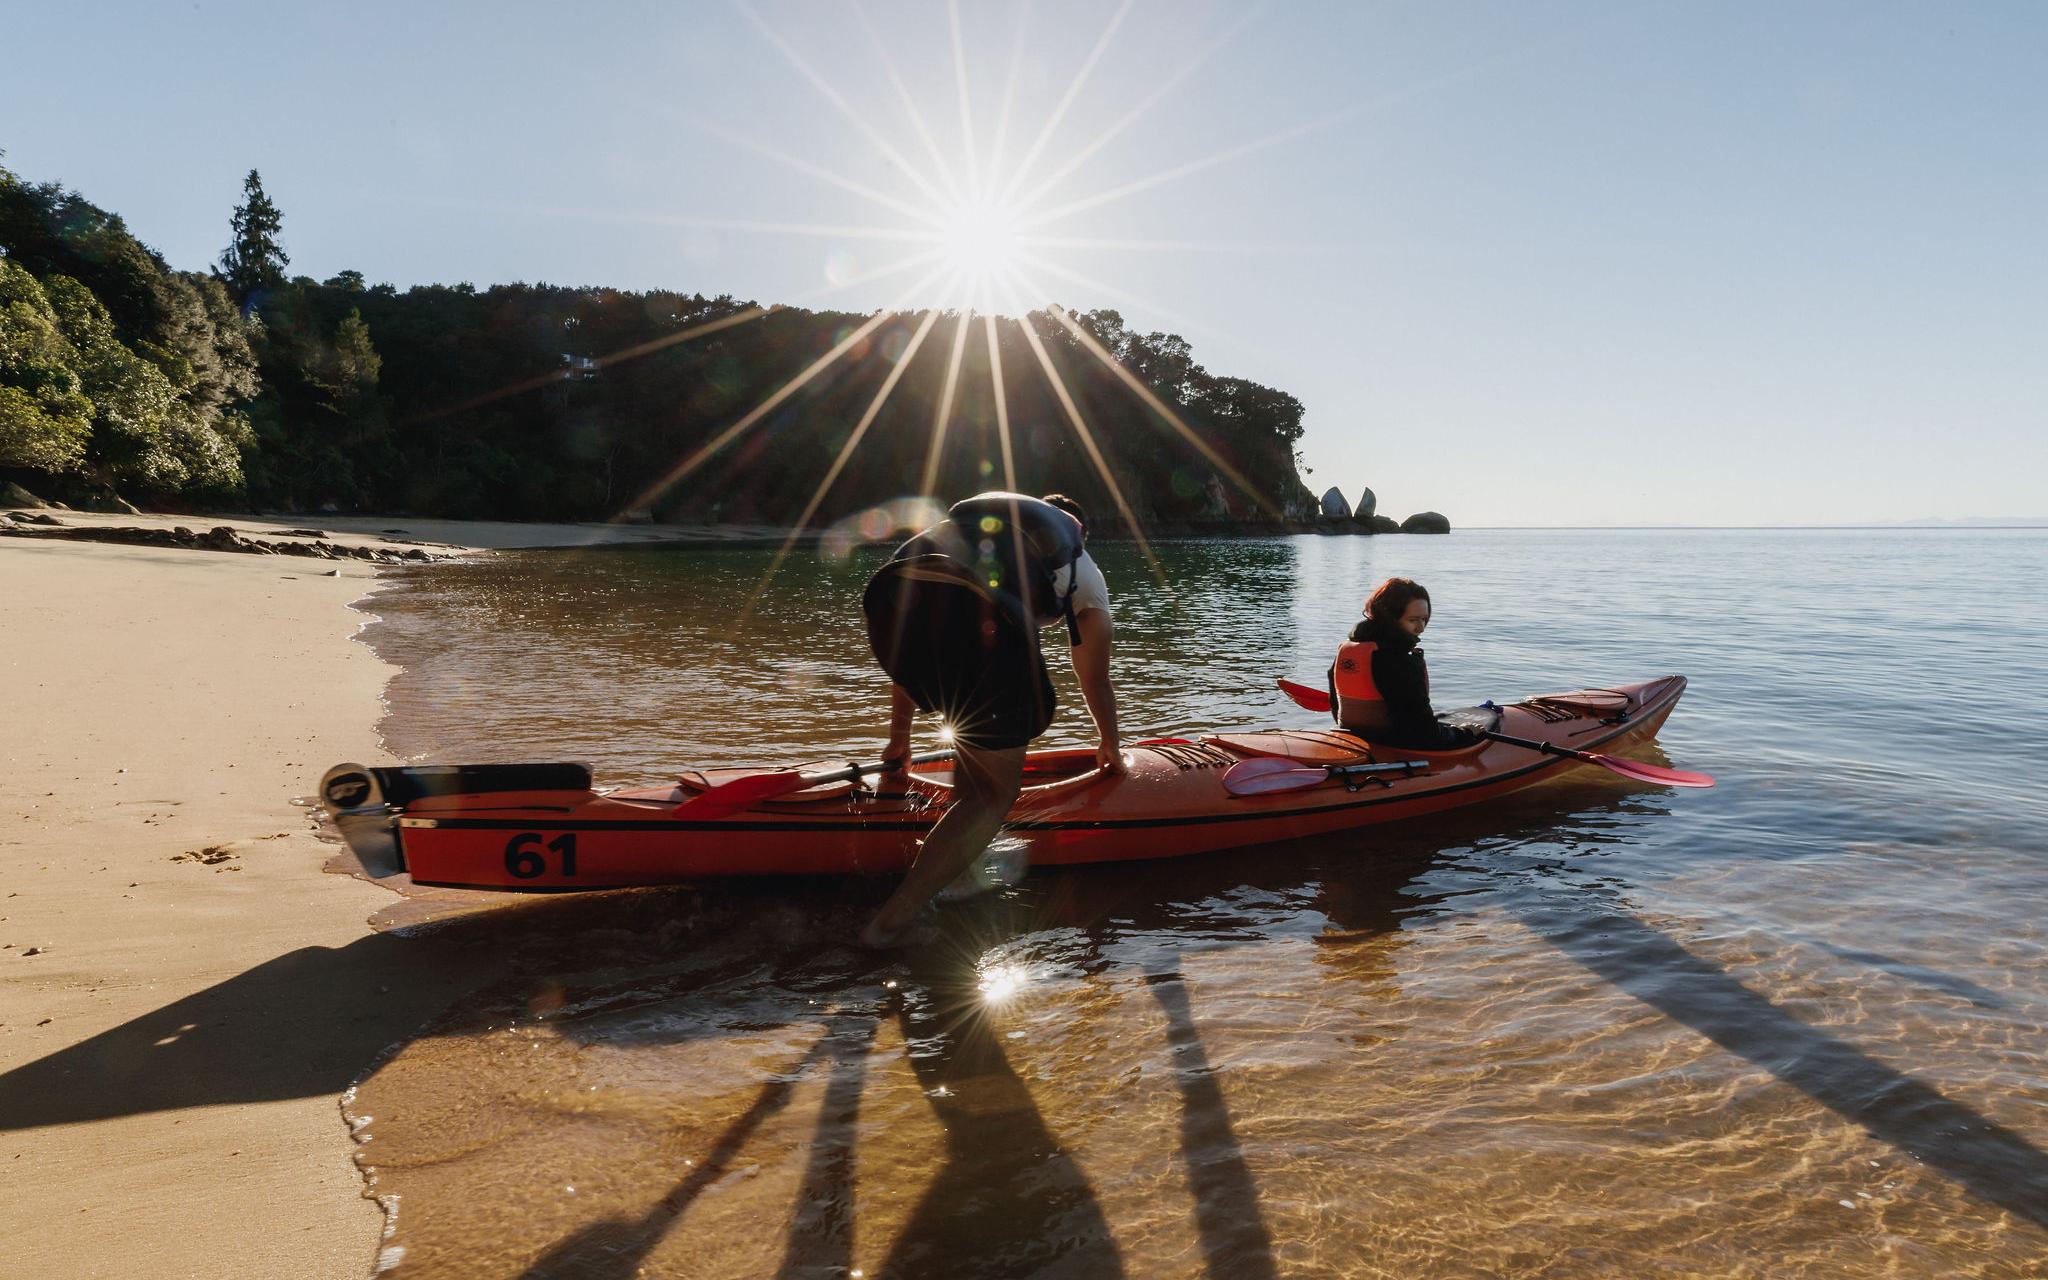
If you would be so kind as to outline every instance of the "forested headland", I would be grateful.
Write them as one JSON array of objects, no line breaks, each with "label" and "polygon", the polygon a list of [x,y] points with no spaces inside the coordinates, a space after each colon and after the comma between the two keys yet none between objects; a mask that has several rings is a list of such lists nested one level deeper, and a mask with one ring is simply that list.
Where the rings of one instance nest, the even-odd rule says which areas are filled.
[{"label": "forested headland", "polygon": [[[369,512],[491,519],[797,523],[888,380],[896,383],[805,522],[818,526],[891,498],[928,491],[943,500],[1003,483],[1002,417],[1019,486],[1075,494],[1111,529],[1119,523],[1104,467],[1145,527],[1266,524],[1309,516],[1314,506],[1296,468],[1304,407],[1286,392],[1204,370],[1178,335],[1132,332],[1115,311],[1045,312],[994,321],[999,405],[984,320],[950,313],[857,314],[760,305],[726,296],[529,284],[390,287],[348,270],[323,281],[289,274],[283,216],[252,171],[224,229],[225,252],[207,271],[173,269],[111,213],[55,183],[34,184],[0,168],[0,478],[78,506]],[[841,345],[842,355],[761,414],[786,386]],[[1200,444],[1187,440],[1159,409],[1181,420]],[[1059,371],[1071,412],[1043,363]]]}]

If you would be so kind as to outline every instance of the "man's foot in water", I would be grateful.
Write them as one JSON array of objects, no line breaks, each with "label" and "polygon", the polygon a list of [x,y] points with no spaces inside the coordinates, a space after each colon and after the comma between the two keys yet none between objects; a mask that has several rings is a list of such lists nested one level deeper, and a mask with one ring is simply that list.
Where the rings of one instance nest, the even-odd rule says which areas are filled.
[{"label": "man's foot in water", "polygon": [[935,913],[927,910],[920,912],[900,927],[893,929],[885,928],[879,919],[870,920],[857,935],[857,940],[862,947],[875,951],[895,951],[930,941],[937,931]]}]

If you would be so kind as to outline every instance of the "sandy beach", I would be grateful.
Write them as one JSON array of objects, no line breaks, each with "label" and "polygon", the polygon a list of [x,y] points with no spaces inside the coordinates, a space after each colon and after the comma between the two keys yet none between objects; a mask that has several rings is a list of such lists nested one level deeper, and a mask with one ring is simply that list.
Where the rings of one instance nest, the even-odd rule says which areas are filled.
[{"label": "sandy beach", "polygon": [[[371,932],[364,920],[393,897],[386,889],[320,869],[334,852],[293,799],[310,796],[324,767],[345,759],[382,761],[376,730],[388,667],[352,638],[367,616],[349,607],[375,588],[375,565],[193,550],[0,538],[0,703],[5,744],[0,782],[0,1122],[6,1214],[0,1216],[0,1250],[44,1276],[349,1276],[370,1272],[384,1217],[363,1192],[337,1099],[378,1057],[459,991],[467,965]],[[602,540],[604,529],[421,522],[402,537],[468,547]],[[270,536],[303,521],[53,513],[69,525],[234,527],[252,536]],[[336,539],[374,545],[374,532],[336,527]]]}]

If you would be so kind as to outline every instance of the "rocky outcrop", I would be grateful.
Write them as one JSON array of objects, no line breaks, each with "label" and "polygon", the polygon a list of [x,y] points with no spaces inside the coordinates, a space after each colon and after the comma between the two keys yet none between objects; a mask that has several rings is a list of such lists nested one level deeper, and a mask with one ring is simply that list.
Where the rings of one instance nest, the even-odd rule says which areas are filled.
[{"label": "rocky outcrop", "polygon": [[1332,486],[1322,497],[1320,501],[1321,514],[1326,518],[1345,519],[1351,517],[1351,509],[1349,503],[1339,488]]},{"label": "rocky outcrop", "polygon": [[1426,511],[1412,515],[1400,524],[1399,530],[1406,533],[1445,534],[1450,533],[1450,523],[1446,517],[1434,511]]},{"label": "rocky outcrop", "polygon": [[1380,514],[1373,514],[1366,523],[1368,527],[1368,531],[1374,534],[1393,533],[1403,532],[1401,524],[1390,517]]},{"label": "rocky outcrop", "polygon": [[402,550],[339,545],[326,541],[283,542],[248,537],[229,526],[217,526],[201,534],[182,526],[171,528],[49,526],[57,523],[53,518],[15,515],[0,521],[0,535],[59,540],[90,541],[244,553],[394,563],[432,561],[441,558],[421,549]]},{"label": "rocky outcrop", "polygon": [[1362,490],[1358,501],[1352,509],[1352,518],[1361,523],[1371,523],[1376,511],[1376,496],[1373,490],[1368,487]]},{"label": "rocky outcrop", "polygon": [[0,507],[25,508],[41,508],[51,505],[19,485],[10,481],[0,485]]}]

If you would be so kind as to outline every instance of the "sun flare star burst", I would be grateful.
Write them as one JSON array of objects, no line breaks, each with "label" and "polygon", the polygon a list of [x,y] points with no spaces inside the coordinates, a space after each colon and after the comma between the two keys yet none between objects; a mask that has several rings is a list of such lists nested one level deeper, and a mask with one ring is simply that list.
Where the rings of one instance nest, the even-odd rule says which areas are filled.
[{"label": "sun flare star burst", "polygon": [[[835,54],[871,61],[891,88],[903,129],[884,124],[888,110],[852,100],[746,0],[736,7],[768,43],[872,149],[866,164],[847,172],[701,119],[704,130],[866,202],[887,219],[869,225],[817,225],[783,221],[703,220],[704,226],[824,238],[833,244],[826,294],[910,275],[916,280],[748,413],[683,455],[624,510],[645,509],[843,359],[862,359],[871,334],[901,312],[919,316],[914,337],[890,357],[897,365],[869,403],[743,608],[758,602],[890,397],[911,356],[935,330],[948,357],[917,502],[929,508],[970,340],[985,346],[995,410],[990,482],[1010,490],[1019,484],[997,327],[998,309],[1016,320],[1040,375],[1160,587],[1166,575],[1096,437],[1104,424],[1089,423],[1060,366],[1070,352],[1101,363],[1131,390],[1136,414],[1181,437],[1257,507],[1275,518],[1282,514],[1166,402],[1094,338],[1080,318],[1054,303],[1041,279],[1050,277],[1108,299],[1170,316],[1150,301],[1078,272],[1058,260],[1063,250],[1078,248],[1183,251],[1239,248],[1190,242],[1105,239],[1074,235],[1073,217],[1345,119],[1348,111],[1152,172],[1078,192],[1068,184],[1084,165],[1254,21],[1257,6],[1209,40],[1183,67],[1152,84],[1139,103],[1080,139],[1062,126],[1136,3],[1126,0],[1116,8],[1059,99],[1024,146],[1011,129],[1023,50],[1024,19],[1018,20],[1004,78],[973,75],[959,4],[945,4],[959,119],[954,139],[942,144],[895,61],[893,47],[857,4],[851,10],[872,47],[864,54],[846,46]],[[1002,84],[993,132],[977,133],[974,85]],[[851,246],[892,242],[906,251],[891,261],[860,262]],[[698,336],[688,330],[647,348]],[[1063,359],[1056,360],[1045,339],[1055,339]]]},{"label": "sun flare star burst", "polygon": [[948,264],[962,276],[972,278],[999,277],[1012,272],[1019,265],[1022,246],[1019,230],[1020,210],[992,200],[962,201],[944,213],[940,238]]}]

